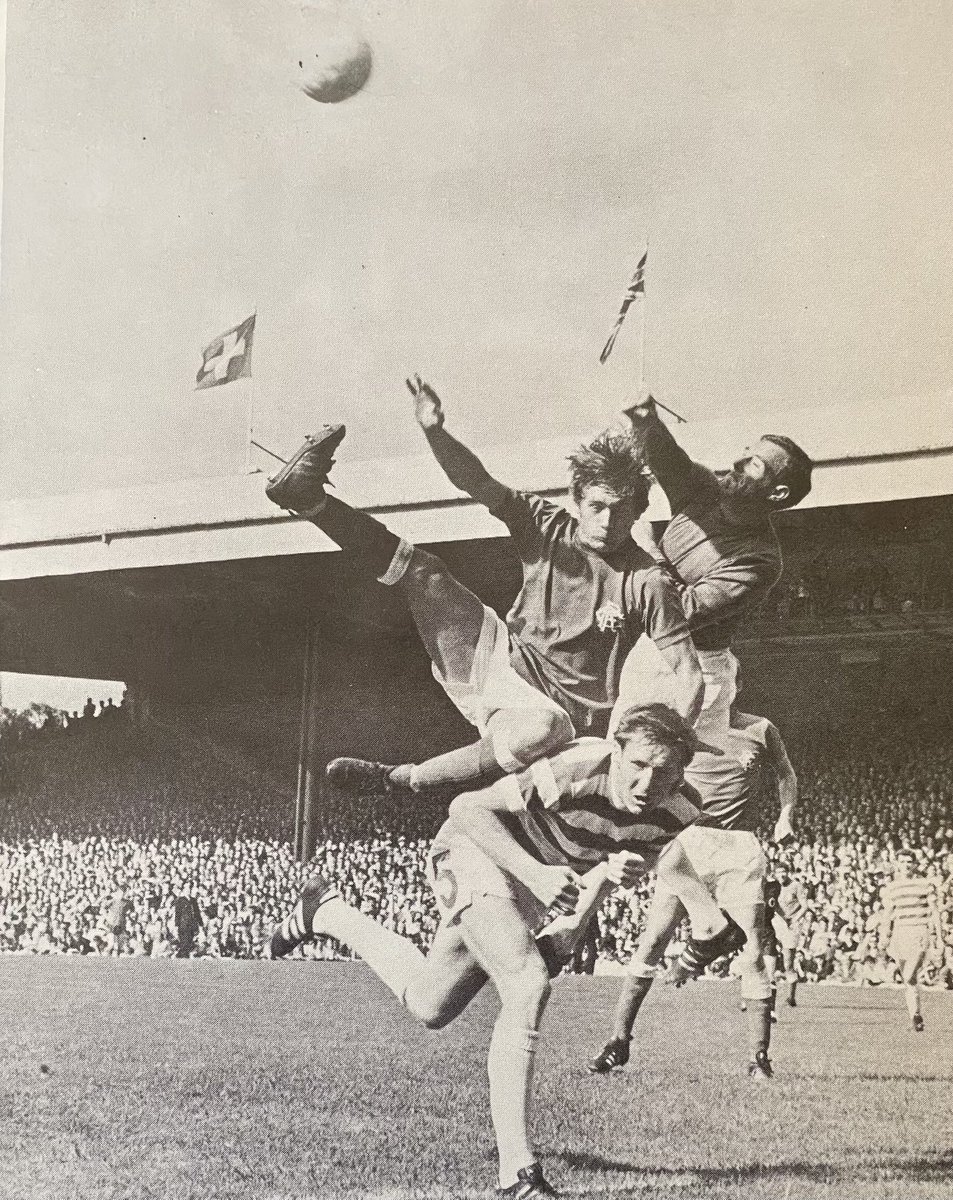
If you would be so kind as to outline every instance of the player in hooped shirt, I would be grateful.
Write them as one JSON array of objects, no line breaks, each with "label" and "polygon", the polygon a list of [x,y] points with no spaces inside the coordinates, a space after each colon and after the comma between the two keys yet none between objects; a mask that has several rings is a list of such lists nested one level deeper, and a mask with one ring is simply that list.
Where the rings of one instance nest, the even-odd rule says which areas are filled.
[{"label": "player in hooped shirt", "polygon": [[916,857],[910,850],[904,849],[897,852],[895,877],[882,888],[881,899],[884,909],[883,920],[888,943],[888,955],[895,963],[901,975],[906,1006],[913,1030],[918,1033],[923,1031],[924,1025],[920,1007],[919,974],[933,938],[938,946],[943,946],[943,930],[934,882],[916,872]]},{"label": "player in hooped shirt", "polygon": [[429,852],[428,877],[440,914],[440,924],[428,955],[343,900],[333,882],[320,876],[309,881],[293,909],[272,936],[271,954],[278,959],[315,936],[329,936],[354,949],[416,1019],[431,1028],[443,1027],[459,1015],[490,978],[501,1002],[488,1053],[491,1115],[498,1148],[500,1195],[518,1200],[541,1200],[556,1194],[545,1179],[529,1136],[533,1073],[540,1025],[549,995],[549,973],[534,936],[550,911],[570,913],[578,902],[582,871],[592,885],[595,872],[628,887],[654,863],[660,851],[701,812],[697,794],[684,781],[684,771],[696,751],[707,751],[684,720],[669,707],[655,704],[631,709],[622,718],[612,740],[582,739],[524,771],[455,798]]}]

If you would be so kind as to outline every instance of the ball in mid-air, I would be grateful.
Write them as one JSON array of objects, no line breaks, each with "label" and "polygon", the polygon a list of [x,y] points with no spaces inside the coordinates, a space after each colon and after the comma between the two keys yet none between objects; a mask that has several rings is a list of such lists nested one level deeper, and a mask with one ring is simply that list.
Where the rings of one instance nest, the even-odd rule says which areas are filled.
[{"label": "ball in mid-air", "polygon": [[297,84],[306,95],[320,103],[338,103],[355,95],[366,83],[370,75],[373,61],[371,48],[358,29],[346,22],[327,22],[321,13],[305,8],[296,48],[295,75]]}]

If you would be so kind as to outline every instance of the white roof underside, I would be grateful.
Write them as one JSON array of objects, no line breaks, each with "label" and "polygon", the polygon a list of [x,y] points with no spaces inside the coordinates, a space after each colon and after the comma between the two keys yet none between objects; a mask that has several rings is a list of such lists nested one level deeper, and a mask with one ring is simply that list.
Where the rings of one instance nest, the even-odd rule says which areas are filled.
[{"label": "white roof underside", "polygon": [[[328,551],[335,547],[311,525],[279,513],[264,496],[264,476],[258,475],[192,479],[158,485],[5,502],[0,508],[0,580]],[[953,392],[936,396],[859,408],[813,409],[784,414],[772,432],[784,432],[805,447],[817,463],[813,491],[803,507],[823,507],[953,494]],[[420,544],[505,535],[504,527],[450,485],[429,453],[409,458],[347,462],[345,441],[333,474],[338,494],[359,507],[383,511],[391,528]],[[573,447],[566,437],[539,441],[475,447],[492,472],[507,483],[533,490],[553,492],[566,486],[566,453]],[[731,419],[678,426],[677,437],[693,456],[715,466],[728,465],[746,443],[765,430]],[[655,498],[650,515],[665,516],[664,498]]]}]

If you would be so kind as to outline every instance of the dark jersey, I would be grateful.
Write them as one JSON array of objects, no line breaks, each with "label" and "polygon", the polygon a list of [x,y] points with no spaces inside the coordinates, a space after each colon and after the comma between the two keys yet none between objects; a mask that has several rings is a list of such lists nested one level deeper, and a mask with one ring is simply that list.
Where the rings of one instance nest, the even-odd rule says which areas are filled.
[{"label": "dark jersey", "polygon": [[781,887],[780,882],[776,879],[766,879],[763,885],[764,903],[768,921],[778,912]]},{"label": "dark jersey", "polygon": [[761,824],[761,817],[771,797],[771,773],[766,751],[767,721],[757,720],[742,729],[731,727],[721,742],[724,753],[718,756],[704,752],[697,752],[685,772],[686,779],[701,797],[704,812],[697,822],[699,826],[736,831],[756,832]]},{"label": "dark jersey", "polygon": [[582,874],[612,854],[621,851],[640,854],[652,863],[660,850],[700,815],[700,800],[688,784],[637,816],[613,806],[609,773],[612,745],[603,739],[579,739],[557,754],[534,763],[525,773],[507,778],[512,793],[510,811],[500,815],[513,837],[531,856],[548,865],[567,865]]},{"label": "dark jersey", "polygon": [[632,541],[609,558],[581,549],[577,539],[578,522],[565,508],[533,494],[508,490],[504,501],[490,511],[507,526],[523,564],[523,585],[507,617],[512,667],[526,680],[552,698],[566,710],[579,732],[603,732],[618,694],[619,675],[627,652],[644,630],[662,649],[689,637],[676,588],[654,589],[647,601],[635,585],[636,574],[653,567],[652,559]]},{"label": "dark jersey", "polygon": [[780,546],[767,513],[743,523],[728,519],[722,510],[717,478],[710,470],[692,460],[675,442],[668,428],[655,416],[640,426],[640,438],[649,467],[666,496],[673,514],[659,543],[681,594],[684,613],[690,624],[694,642],[699,649],[725,649],[729,644],[740,618],[763,600],[780,577],[782,566]]}]

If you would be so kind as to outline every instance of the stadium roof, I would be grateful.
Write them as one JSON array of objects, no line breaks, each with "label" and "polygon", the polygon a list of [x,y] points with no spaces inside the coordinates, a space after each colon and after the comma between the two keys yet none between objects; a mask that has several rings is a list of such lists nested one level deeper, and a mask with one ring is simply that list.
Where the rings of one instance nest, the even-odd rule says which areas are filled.
[{"label": "stadium roof", "polygon": [[[0,509],[0,579],[18,579],[124,569],[321,552],[333,549],[333,544],[309,524],[275,510],[264,496],[262,474],[181,480],[174,483],[5,502]],[[780,429],[806,447],[817,463],[814,488],[805,506],[820,507],[953,494],[953,391],[936,396],[849,408],[808,409],[784,414]],[[431,455],[347,462],[346,443],[333,477],[341,495],[360,507],[384,513],[392,527],[414,541],[428,543],[504,535],[503,525],[451,487]],[[554,493],[565,488],[567,438],[476,447],[491,470],[505,480],[525,488]],[[678,438],[695,457],[715,465],[727,465],[761,429],[744,427],[736,418],[678,426]],[[655,515],[665,514],[654,500]]]}]

